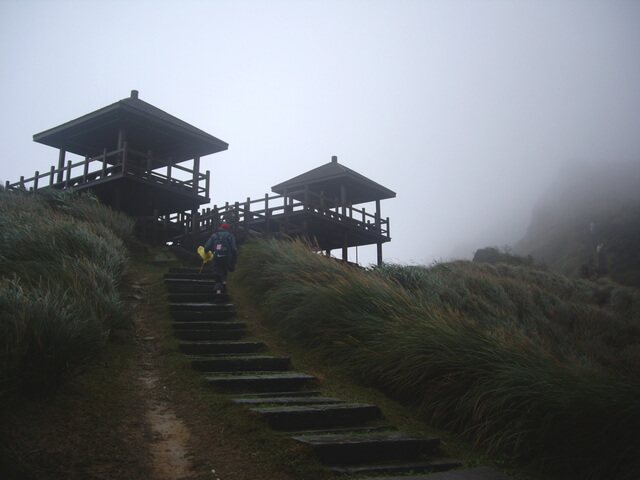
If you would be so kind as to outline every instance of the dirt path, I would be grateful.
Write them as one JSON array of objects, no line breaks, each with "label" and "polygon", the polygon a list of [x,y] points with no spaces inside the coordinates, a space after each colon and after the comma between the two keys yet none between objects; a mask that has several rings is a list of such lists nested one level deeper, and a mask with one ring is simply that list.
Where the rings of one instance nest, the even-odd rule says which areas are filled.
[{"label": "dirt path", "polygon": [[191,463],[188,457],[188,445],[191,440],[191,434],[188,428],[177,416],[169,401],[158,391],[163,388],[159,384],[159,373],[157,364],[152,361],[157,354],[153,346],[157,339],[149,334],[144,317],[136,319],[141,346],[139,366],[141,370],[139,380],[145,400],[145,421],[152,434],[151,440],[148,447],[152,458],[152,480],[188,478],[192,477]]},{"label": "dirt path", "polygon": [[[9,415],[0,415],[0,438],[8,446],[0,457],[0,478],[16,480],[166,480],[292,480],[293,476],[274,460],[260,435],[264,427],[258,424],[236,422],[234,410],[224,398],[212,398],[199,381],[186,382],[184,377],[192,370],[177,358],[182,358],[170,344],[167,330],[168,314],[153,301],[153,296],[164,294],[162,281],[152,275],[136,279],[130,290],[135,329],[115,333],[104,359],[69,380],[58,392],[47,398],[29,399],[16,405]],[[174,363],[166,361],[174,356]]]},{"label": "dirt path", "polygon": [[[132,286],[134,297],[138,302],[133,320],[136,327],[136,337],[137,351],[135,369],[144,400],[145,422],[151,433],[150,441],[147,446],[151,457],[151,465],[150,480],[160,480],[196,478],[201,472],[194,471],[190,453],[190,445],[197,440],[183,420],[179,418],[174,405],[175,399],[171,394],[171,386],[167,389],[167,377],[173,375],[165,373],[160,364],[165,348],[161,330],[153,315],[148,287],[151,283],[143,281]],[[213,472],[209,478],[215,479]]]}]

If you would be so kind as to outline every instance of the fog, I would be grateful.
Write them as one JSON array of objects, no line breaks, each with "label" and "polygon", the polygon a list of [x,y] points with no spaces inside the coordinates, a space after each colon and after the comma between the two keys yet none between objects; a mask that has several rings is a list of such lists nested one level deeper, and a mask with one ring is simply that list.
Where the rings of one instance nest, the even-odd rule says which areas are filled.
[{"label": "fog", "polygon": [[[212,201],[219,204],[263,196],[273,185],[328,162],[336,154],[340,163],[397,192],[397,198],[382,201],[382,216],[390,218],[392,241],[383,247],[385,261],[425,264],[454,257],[470,257],[478,247],[516,243],[525,233],[535,204],[557,177],[563,165],[640,160],[640,1],[518,1],[428,0],[350,1],[250,1],[72,1],[0,0],[0,60],[1,132],[0,180],[14,181],[57,164],[57,150],[33,142],[31,136],[129,96],[131,89],[139,90],[140,98],[231,144],[228,151],[202,158],[202,168],[212,170]],[[365,264],[375,261],[375,247],[360,247],[357,259]]]}]

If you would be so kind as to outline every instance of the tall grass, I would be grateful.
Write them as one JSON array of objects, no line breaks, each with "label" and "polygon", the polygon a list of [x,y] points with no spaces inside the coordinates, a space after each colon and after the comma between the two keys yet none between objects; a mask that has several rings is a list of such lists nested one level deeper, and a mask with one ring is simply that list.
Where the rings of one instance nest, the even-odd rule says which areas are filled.
[{"label": "tall grass", "polygon": [[129,319],[119,291],[128,259],[125,243],[132,239],[133,225],[131,220],[99,204],[95,198],[64,192],[51,191],[40,194],[0,190],[0,400],[6,400],[18,391],[45,392],[56,387],[64,376],[99,354],[111,331],[128,326]]},{"label": "tall grass", "polygon": [[640,477],[640,339],[639,292],[604,282],[571,281],[562,276],[529,267],[458,262],[422,267],[385,266],[371,270],[357,269],[320,256],[303,243],[262,240],[244,246],[234,280],[245,284],[261,300],[267,318],[284,335],[309,348],[317,357],[348,365],[355,377],[413,405],[418,413],[437,426],[455,432],[488,454],[507,454],[523,464],[532,463],[548,472],[581,478],[605,478],[634,479]]}]

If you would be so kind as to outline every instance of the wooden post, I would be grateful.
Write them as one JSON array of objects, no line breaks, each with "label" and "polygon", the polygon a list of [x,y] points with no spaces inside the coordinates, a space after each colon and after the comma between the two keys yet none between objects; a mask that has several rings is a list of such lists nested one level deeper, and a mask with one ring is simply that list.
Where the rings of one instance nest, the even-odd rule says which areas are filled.
[{"label": "wooden post", "polygon": [[191,213],[192,219],[192,237],[194,240],[198,232],[198,212],[197,207],[196,209],[192,209],[192,215]]},{"label": "wooden post", "polygon": [[197,195],[198,193],[199,175],[200,161],[200,157],[196,156],[193,161],[194,162],[193,169],[193,183],[192,187],[195,194]]},{"label": "wooden post", "polygon": [[346,211],[347,197],[346,188],[344,184],[341,184],[341,197],[342,215],[346,215]]},{"label": "wooden post", "polygon": [[5,190],[9,190],[10,183],[9,181],[5,181]]},{"label": "wooden post", "polygon": [[158,227],[157,223],[158,211],[156,208],[153,212],[152,225],[152,246],[155,246],[154,247],[158,245]]},{"label": "wooden post", "polygon": [[103,179],[106,175],[107,155],[107,149],[105,148],[103,149],[102,162],[102,177]]},{"label": "wooden post", "polygon": [[123,175],[126,171],[126,168],[128,152],[128,142],[124,140],[123,148],[122,165],[122,169]]},{"label": "wooden post", "polygon": [[69,184],[70,178],[72,161],[70,160],[67,162],[66,173],[65,188],[67,188]]},{"label": "wooden post", "polygon": [[84,166],[83,175],[83,183],[86,183],[87,181],[88,170],[89,162],[89,157],[87,156],[85,156]]},{"label": "wooden post", "polygon": [[209,198],[210,186],[210,171],[208,170],[206,171],[205,190],[206,188],[205,195],[208,199]]},{"label": "wooden post", "polygon": [[342,249],[342,259],[345,263],[348,262],[348,237],[346,233],[344,235],[344,241]]},{"label": "wooden post", "polygon": [[35,174],[33,190],[37,190],[38,188],[39,171],[36,171]]},{"label": "wooden post", "polygon": [[122,124],[119,128],[118,133],[118,141],[117,145],[118,149],[122,149],[124,145],[126,145],[125,139],[126,137],[126,133]]},{"label": "wooden post", "polygon": [[152,150],[148,150],[147,155],[147,159],[146,172],[149,179],[151,177],[152,165],[152,154],[153,156]]},{"label": "wooden post", "polygon": [[54,178],[55,168],[54,166],[51,166],[50,173],[50,181],[49,186],[52,186],[54,182]]},{"label": "wooden post", "polygon": [[20,176],[20,186],[23,190],[25,188],[24,183],[24,176]]},{"label": "wooden post", "polygon": [[375,201],[376,207],[375,220],[376,228],[375,230],[377,234],[381,234],[381,226],[380,205],[380,199],[376,199],[376,203]]},{"label": "wooden post", "polygon": [[57,183],[61,183],[63,180],[63,171],[65,163],[65,154],[66,154],[65,150],[61,149],[59,151],[58,168]]},{"label": "wooden post", "polygon": [[245,224],[248,224],[253,218],[251,211],[251,203],[250,197],[247,197],[246,204],[245,202],[244,220]]},{"label": "wooden post", "polygon": [[269,193],[265,194],[265,229],[267,234],[271,233],[270,232],[270,220],[269,201]]},{"label": "wooden post", "polygon": [[382,266],[383,262],[382,249],[382,244],[383,243],[379,242],[377,244],[377,264],[378,266]]},{"label": "wooden post", "polygon": [[216,229],[220,222],[219,221],[219,210],[217,206],[218,205],[214,205],[213,210],[212,219],[214,230]]}]

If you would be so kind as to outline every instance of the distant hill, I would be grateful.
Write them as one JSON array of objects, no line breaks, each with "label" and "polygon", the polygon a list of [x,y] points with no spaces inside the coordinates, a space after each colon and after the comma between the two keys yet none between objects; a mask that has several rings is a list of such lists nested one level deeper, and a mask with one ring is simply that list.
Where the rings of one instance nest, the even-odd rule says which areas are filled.
[{"label": "distant hill", "polygon": [[[640,162],[629,163],[613,163],[588,166],[569,165],[563,169],[558,179],[538,202],[534,209],[531,223],[524,238],[514,246],[514,253],[526,256],[531,255],[535,260],[571,277],[592,277],[598,275],[606,275],[616,282],[640,287]],[[597,252],[599,244],[603,253],[599,256]]]}]

